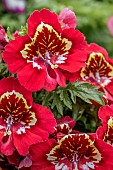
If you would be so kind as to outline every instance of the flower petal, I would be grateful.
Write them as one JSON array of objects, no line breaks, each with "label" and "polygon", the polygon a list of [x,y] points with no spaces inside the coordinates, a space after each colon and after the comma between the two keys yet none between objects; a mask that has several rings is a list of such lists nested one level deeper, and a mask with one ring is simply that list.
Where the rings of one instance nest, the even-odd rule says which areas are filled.
[{"label": "flower petal", "polygon": [[66,85],[66,77],[65,77],[60,69],[54,69],[54,70],[56,74],[56,80],[57,82],[61,87],[65,87]]},{"label": "flower petal", "polygon": [[8,63],[8,67],[9,71],[15,74],[16,73],[20,70],[26,65],[26,61],[22,58],[22,54],[19,52],[23,49],[25,44],[31,42],[30,38],[26,35],[24,36],[19,36],[16,38],[14,38],[16,39],[9,42],[11,43],[7,43],[9,44],[5,47],[5,51],[3,53],[3,58],[6,63]]},{"label": "flower petal", "polygon": [[18,72],[18,77],[20,84],[24,86],[25,88],[30,90],[31,91],[36,91],[41,89],[42,88],[43,88],[45,81],[45,74],[46,76],[45,68],[43,69],[38,70],[37,68],[33,68],[31,63],[30,63],[26,65],[23,69]]},{"label": "flower petal", "polygon": [[42,140],[43,139],[39,136],[31,132],[29,131],[31,130],[26,129],[26,132],[21,134],[17,134],[16,129],[13,130],[13,135],[14,145],[17,150],[19,154],[25,156],[27,153],[30,146],[31,145],[36,143]]},{"label": "flower petal", "polygon": [[35,33],[37,26],[43,22],[50,25],[54,27],[55,30],[56,28],[56,31],[60,32],[61,30],[60,23],[58,22],[58,18],[56,14],[55,13],[50,11],[51,10],[45,9],[43,9],[40,11],[35,10],[31,15],[28,20],[28,35],[31,37],[33,37]]},{"label": "flower petal", "polygon": [[57,83],[56,79],[52,78],[48,73],[47,71],[46,76],[45,83],[43,88],[48,91],[52,91],[53,90],[56,88]]},{"label": "flower petal", "polygon": [[85,63],[87,56],[86,52],[84,51],[82,51],[78,50],[73,53],[75,54],[69,55],[67,56],[67,60],[66,60],[65,64],[60,64],[59,66],[60,68],[73,73],[74,72],[79,71],[84,65],[85,67]]},{"label": "flower petal", "polygon": [[13,139],[12,134],[8,136],[6,136],[3,138],[3,142],[0,143],[0,152],[7,156],[12,155],[15,149],[13,142]]},{"label": "flower petal", "polygon": [[[37,122],[36,124],[38,128],[40,128],[50,133],[53,133],[54,132],[54,128],[56,125],[56,119],[55,121],[54,116],[52,112],[50,111],[52,110],[47,109],[47,107],[42,106],[38,104],[33,104],[33,108],[36,114]],[[34,129],[35,131],[35,128]]]},{"label": "flower petal", "polygon": [[58,17],[59,21],[61,25],[62,29],[70,28],[74,28],[75,30],[76,24],[77,20],[76,22],[76,16],[74,12],[67,8],[64,8],[60,13]]},{"label": "flower petal", "polygon": [[49,170],[49,169],[53,170],[55,169],[53,164],[49,161],[47,159],[47,155],[45,154],[48,154],[52,148],[53,147],[55,146],[56,142],[56,141],[52,139],[53,140],[49,140],[42,142],[36,144],[31,146],[29,152],[30,150],[30,154],[32,157],[32,163],[31,170],[42,170],[46,169],[44,170]]}]

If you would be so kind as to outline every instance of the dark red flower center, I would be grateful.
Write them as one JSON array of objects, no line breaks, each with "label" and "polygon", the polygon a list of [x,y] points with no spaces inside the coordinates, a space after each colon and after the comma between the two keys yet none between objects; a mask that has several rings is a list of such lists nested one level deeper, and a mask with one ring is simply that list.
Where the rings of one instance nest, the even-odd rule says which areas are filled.
[{"label": "dark red flower center", "polygon": [[107,130],[104,136],[104,141],[112,145],[113,145],[113,117],[110,117],[107,124],[108,125]]},{"label": "dark red flower center", "polygon": [[[14,123],[15,124],[20,123],[21,125],[26,126],[34,125],[36,121],[35,114],[35,113],[31,111],[31,107],[29,106],[28,105],[26,100],[23,96],[23,95],[17,92],[14,91],[14,90],[11,92],[7,92],[2,95],[1,94],[0,101],[0,115],[6,123],[6,134],[10,134],[11,133],[11,129]],[[22,132],[22,127],[21,130]],[[18,132],[19,134],[19,131]]]},{"label": "dark red flower center", "polygon": [[113,78],[113,66],[109,63],[108,63],[102,53],[91,53],[87,61],[86,66],[81,69],[81,73],[80,74],[83,80],[90,80],[91,82],[95,82],[100,85],[103,86],[105,86],[110,83],[112,78]]},{"label": "dark red flower center", "polygon": [[47,66],[48,63],[50,65],[52,69],[57,68],[59,64],[65,63],[66,58],[67,59],[66,55],[68,54],[72,44],[72,42],[65,38],[62,38],[60,34],[53,29],[53,27],[47,24],[45,24],[42,22],[37,28],[34,37],[31,41],[31,43],[25,45],[25,47],[21,52],[21,53],[23,57],[27,62],[27,63],[31,62],[33,64],[33,68],[36,67],[39,69],[42,69],[40,62],[44,62]]},{"label": "dark red flower center", "polygon": [[64,123],[62,124],[57,125],[56,129],[55,127],[55,131],[51,136],[51,137],[56,139],[60,139],[64,136],[70,134],[72,130],[72,127],[71,129],[68,123]]},{"label": "dark red flower center", "polygon": [[[65,159],[67,159],[67,161],[71,162],[73,169],[79,169],[80,167],[84,169],[86,166],[87,170],[89,168],[94,169],[95,163],[99,163],[101,160],[101,154],[97,148],[95,147],[94,143],[95,142],[91,140],[87,134],[70,134],[65,136],[60,140],[59,145],[55,146],[50,152],[47,156],[48,156],[47,159],[57,166],[59,165],[59,167],[61,166],[61,162],[65,165]],[[63,161],[64,159],[64,163]]]}]

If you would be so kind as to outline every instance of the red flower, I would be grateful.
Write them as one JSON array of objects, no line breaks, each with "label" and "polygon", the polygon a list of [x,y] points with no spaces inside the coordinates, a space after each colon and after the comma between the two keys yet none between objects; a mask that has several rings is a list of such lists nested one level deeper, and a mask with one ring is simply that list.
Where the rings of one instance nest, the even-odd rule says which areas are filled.
[{"label": "red flower", "polygon": [[9,42],[5,49],[4,55],[4,61],[8,64],[8,68],[10,72],[18,74],[18,78],[21,85],[22,85],[27,89],[31,91],[35,91],[39,90],[43,88],[47,90],[47,91],[51,91],[55,88],[57,83],[62,87],[66,86],[66,78],[64,75],[64,71],[66,70],[70,72],[77,72],[80,68],[84,66],[84,63],[79,60],[79,56],[84,56],[84,52],[78,51],[78,49],[83,49],[86,44],[84,35],[79,31],[72,28],[62,30],[58,18],[57,14],[53,13],[46,9],[42,9],[41,11],[34,11],[31,15],[28,20],[28,35],[23,36],[15,38],[15,40]]},{"label": "red flower", "polygon": [[74,127],[76,123],[71,117],[67,116],[66,116],[62,118],[58,118],[57,121],[56,119],[57,125],[55,128],[55,132],[51,135],[50,134],[50,138],[53,138],[57,140],[61,139],[62,137],[71,133],[73,133],[72,128],[74,128]]},{"label": "red flower", "polygon": [[51,169],[54,170],[65,170],[63,169],[70,170],[75,170],[73,169],[82,170],[90,170],[88,169],[102,170],[102,168],[108,169],[113,168],[112,158],[111,157],[113,149],[112,147],[101,140],[97,139],[93,140],[86,134],[71,134],[63,137],[59,142],[59,144],[55,144],[55,141],[50,140],[48,141],[39,143],[31,146],[30,149],[30,153],[33,161],[32,163],[31,170],[43,170],[44,168],[47,170]]},{"label": "red flower", "polygon": [[76,17],[75,13],[67,8],[64,8],[60,13],[58,17],[59,21],[61,25],[62,29],[70,28],[74,28],[75,29],[76,28],[76,24],[77,20],[76,22]]},{"label": "red flower", "polygon": [[102,122],[102,126],[98,127],[96,134],[97,134],[98,138],[102,139],[109,144],[113,146],[113,105],[108,106],[108,105],[105,106],[100,108],[98,114],[98,115]]},{"label": "red flower", "polygon": [[11,77],[9,78],[4,78],[4,79],[0,81],[0,149],[1,153],[5,154],[6,155],[10,155],[14,152],[15,148],[19,153],[21,155],[26,155],[28,151],[30,145],[31,145],[40,141],[47,139],[49,134],[47,133],[53,133],[56,122],[51,111],[44,107],[38,104],[34,104],[32,101],[32,93],[23,88],[19,83],[18,80]]},{"label": "red flower", "polygon": [[93,85],[100,86],[101,90],[105,93],[105,97],[106,96],[108,100],[112,100],[113,102],[113,87],[112,89],[113,83],[113,60],[111,59],[109,59],[107,51],[103,48],[95,44],[90,44],[86,50],[87,52],[87,56],[85,57],[86,61],[86,65],[79,71],[74,74],[70,74],[69,72],[68,76],[67,74],[69,81],[73,82],[79,78],[83,81],[87,81],[93,84]]},{"label": "red flower", "polygon": [[72,128],[75,126],[76,122],[70,117],[68,116],[64,116],[66,117],[59,118],[55,121],[57,121],[57,126],[64,124],[68,124],[69,127]]}]

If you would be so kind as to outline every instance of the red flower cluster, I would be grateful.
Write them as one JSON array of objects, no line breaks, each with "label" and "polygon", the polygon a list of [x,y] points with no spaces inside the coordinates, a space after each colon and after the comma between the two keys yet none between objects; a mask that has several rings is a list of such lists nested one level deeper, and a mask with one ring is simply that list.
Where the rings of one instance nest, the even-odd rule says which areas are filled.
[{"label": "red flower cluster", "polygon": [[0,80],[0,165],[3,170],[9,169],[34,170],[96,170],[102,170],[104,168],[109,170],[113,170],[113,164],[112,160],[113,152],[113,105],[108,105],[100,108],[98,115],[102,122],[102,126],[99,126],[95,134],[87,134],[74,130],[76,123],[71,117],[67,116],[55,120],[53,113],[43,105],[33,103],[32,93],[44,89],[48,91],[52,91],[56,88],[57,84],[62,87],[66,87],[66,80],[72,82],[76,81],[77,79],[88,82],[97,87],[104,93],[103,98],[106,100],[107,104],[113,103],[113,61],[109,58],[106,50],[96,44],[87,44],[85,40],[85,36],[78,30],[75,29],[77,24],[75,13],[68,9],[66,7],[59,15],[46,9],[42,9],[41,11],[34,11],[28,19],[28,32],[25,36],[14,35],[15,39],[6,44],[7,43],[4,30],[1,27],[0,34],[0,43],[2,44],[3,58],[7,64],[10,72],[17,75],[18,78],[10,77]]},{"label": "red flower cluster", "polygon": [[[63,169],[70,170],[75,170],[73,169],[82,170],[93,169],[98,170],[102,170],[104,166],[107,169],[113,168],[112,158],[111,157],[113,150],[113,149],[110,145],[106,144],[103,140],[95,137],[91,135],[89,135],[72,130],[72,128],[75,124],[74,120],[68,117],[63,117],[65,118],[59,119],[57,121],[57,125],[53,134],[52,139],[48,139],[47,141],[35,144],[30,147],[30,154],[32,159],[32,163],[31,170],[42,170],[46,167],[47,170],[51,169],[54,170],[65,170]],[[59,137],[59,133],[60,135],[61,133],[60,138]],[[58,134],[55,136],[53,135]]]}]

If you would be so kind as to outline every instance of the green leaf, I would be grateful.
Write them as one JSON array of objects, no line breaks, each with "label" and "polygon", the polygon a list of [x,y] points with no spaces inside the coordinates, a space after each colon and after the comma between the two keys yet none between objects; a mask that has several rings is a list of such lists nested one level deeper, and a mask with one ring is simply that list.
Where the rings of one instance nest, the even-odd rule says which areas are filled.
[{"label": "green leaf", "polygon": [[63,104],[60,99],[59,95],[55,94],[53,100],[51,107],[52,109],[56,106],[57,109],[59,113],[63,116]]},{"label": "green leaf", "polygon": [[99,91],[98,92],[98,87],[94,86],[89,83],[85,82],[78,82],[78,81],[74,83],[73,84],[75,88],[76,97],[77,96],[81,98],[81,99],[90,104],[92,104],[91,100],[95,101],[101,105],[104,105],[105,104],[103,98],[102,100],[103,93]]},{"label": "green leaf", "polygon": [[76,103],[76,92],[73,90],[68,89],[69,92],[71,96],[70,96],[73,103]]},{"label": "green leaf", "polygon": [[73,119],[77,121],[81,118],[83,113],[84,113],[85,109],[83,104],[81,108],[81,104],[77,103],[73,105],[73,109],[72,114]]},{"label": "green leaf", "polygon": [[60,98],[62,102],[63,100],[64,105],[65,105],[70,109],[72,110],[72,103],[66,89],[63,89],[60,94]]},{"label": "green leaf", "polygon": [[0,63],[0,79],[5,78],[3,77],[8,77],[9,75],[9,74],[6,63]]},{"label": "green leaf", "polygon": [[47,91],[43,99],[42,104],[43,105],[44,105],[48,106],[49,104],[49,102],[53,97],[52,93],[48,92]]},{"label": "green leaf", "polygon": [[6,64],[4,63],[0,63],[0,74],[2,74],[7,68]]}]

